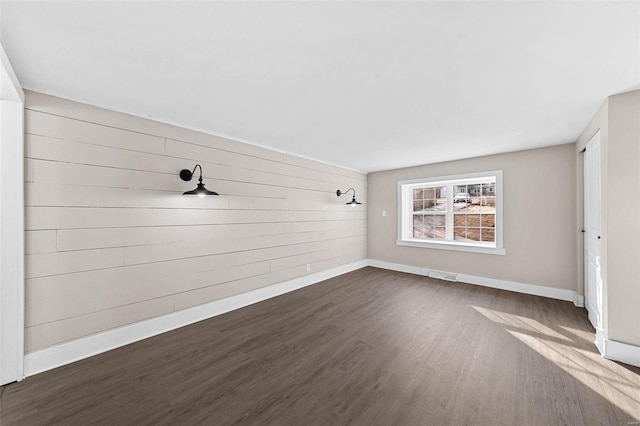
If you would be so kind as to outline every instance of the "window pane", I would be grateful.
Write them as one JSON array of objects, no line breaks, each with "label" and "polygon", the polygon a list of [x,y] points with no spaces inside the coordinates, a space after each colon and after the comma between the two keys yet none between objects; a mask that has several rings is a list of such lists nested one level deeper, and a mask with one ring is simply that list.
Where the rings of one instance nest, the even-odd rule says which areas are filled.
[{"label": "window pane", "polygon": [[478,214],[468,214],[467,217],[467,226],[472,227],[480,227],[480,215]]},{"label": "window pane", "polygon": [[484,196],[482,197],[481,198],[482,202],[481,211],[484,212],[495,212],[496,210],[495,206],[496,204],[496,200],[495,196]]},{"label": "window pane", "polygon": [[437,227],[444,227],[446,224],[446,216],[444,215],[437,215],[433,216],[433,225]]},{"label": "window pane", "polygon": [[421,215],[414,215],[413,218],[413,237],[416,238],[425,238],[425,231],[423,221],[423,216]]},{"label": "window pane", "polygon": [[413,199],[415,200],[419,200],[423,199],[423,189],[414,189],[413,192]]},{"label": "window pane", "polygon": [[446,198],[447,196],[447,188],[445,187],[439,187],[435,188],[435,197],[433,198]]},{"label": "window pane", "polygon": [[424,230],[425,238],[429,239],[433,238],[433,230],[435,226],[435,220],[434,216],[430,215],[425,215],[424,218]]},{"label": "window pane", "polygon": [[467,228],[467,239],[474,241],[480,241],[480,228]]},{"label": "window pane", "polygon": [[435,211],[442,212],[446,212],[447,208],[447,204],[446,206],[447,200],[445,199],[439,199],[435,200],[435,208],[434,206]]},{"label": "window pane", "polygon": [[435,227],[433,231],[433,238],[437,240],[445,240],[446,238],[446,228],[442,227]]},{"label": "window pane", "polygon": [[495,215],[491,214],[483,214],[481,218],[482,228],[487,227],[491,228],[495,227]]},{"label": "window pane", "polygon": [[434,199],[435,197],[435,189],[433,188],[426,188],[422,189],[423,193],[423,197],[421,198],[428,199]]},{"label": "window pane", "polygon": [[483,228],[482,231],[482,241],[487,242],[494,242],[495,240],[495,230],[491,228]]},{"label": "window pane", "polygon": [[426,212],[434,212],[437,210],[436,205],[436,200],[432,199],[427,199],[425,200],[424,201],[424,205],[423,205],[425,213]]},{"label": "window pane", "polygon": [[468,215],[462,214],[454,214],[454,226],[457,227],[465,227],[467,222],[466,220],[466,216]]},{"label": "window pane", "polygon": [[466,227],[455,227],[454,230],[454,240],[458,240],[458,241],[462,240],[466,240]]}]

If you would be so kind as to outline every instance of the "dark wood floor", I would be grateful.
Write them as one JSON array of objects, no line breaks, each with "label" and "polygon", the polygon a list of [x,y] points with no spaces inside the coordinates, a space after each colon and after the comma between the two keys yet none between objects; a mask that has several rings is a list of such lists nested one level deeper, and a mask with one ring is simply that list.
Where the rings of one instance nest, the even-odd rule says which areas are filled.
[{"label": "dark wood floor", "polygon": [[306,425],[352,424],[369,425],[480,424],[484,425],[625,424],[640,419],[640,370],[602,359],[593,346],[594,335],[584,312],[570,303],[371,268],[366,268],[267,301],[53,370],[1,388],[0,419],[1,425],[86,424],[215,424]]}]

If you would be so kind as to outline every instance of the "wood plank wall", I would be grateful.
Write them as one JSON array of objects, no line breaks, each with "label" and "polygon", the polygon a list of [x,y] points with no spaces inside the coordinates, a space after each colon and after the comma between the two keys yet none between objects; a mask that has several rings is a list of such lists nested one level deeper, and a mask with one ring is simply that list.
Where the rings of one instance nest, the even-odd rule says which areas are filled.
[{"label": "wood plank wall", "polygon": [[[28,91],[26,103],[25,177],[26,221],[26,315],[25,348],[28,352],[305,275],[308,262],[313,273],[366,258],[366,213],[367,176],[353,171],[235,141]],[[195,181],[183,182],[177,175],[182,168],[192,169],[197,162],[203,166],[205,187],[220,193],[220,197],[197,198],[180,195],[195,186]],[[335,190],[354,187],[363,205],[356,208],[345,205],[348,196],[336,197]]]}]

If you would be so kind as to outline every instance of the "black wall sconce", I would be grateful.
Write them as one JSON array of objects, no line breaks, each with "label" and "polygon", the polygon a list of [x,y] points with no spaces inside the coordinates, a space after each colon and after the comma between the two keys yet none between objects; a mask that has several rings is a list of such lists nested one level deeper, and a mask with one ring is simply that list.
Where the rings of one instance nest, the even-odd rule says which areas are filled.
[{"label": "black wall sconce", "polygon": [[346,203],[346,205],[351,205],[349,206],[356,207],[354,206],[359,205],[363,204],[359,202],[356,199],[355,189],[353,188],[349,188],[349,189],[343,192],[340,190],[336,190],[336,195],[339,197],[344,194],[345,194],[350,191],[353,191],[353,196],[351,201]]},{"label": "black wall sconce", "polygon": [[190,181],[195,173],[196,168],[200,168],[199,182],[194,190],[184,192],[183,195],[196,195],[199,197],[204,197],[210,195],[219,195],[218,193],[211,191],[207,190],[202,182],[202,167],[197,163],[192,172],[186,169],[181,170],[180,174],[180,178],[184,181]]}]

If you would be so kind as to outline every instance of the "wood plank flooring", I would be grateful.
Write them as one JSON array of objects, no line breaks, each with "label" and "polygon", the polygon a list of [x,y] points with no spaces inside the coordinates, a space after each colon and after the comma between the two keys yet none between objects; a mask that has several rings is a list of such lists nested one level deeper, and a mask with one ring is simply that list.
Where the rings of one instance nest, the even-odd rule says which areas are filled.
[{"label": "wood plank flooring", "polygon": [[157,424],[362,425],[388,425],[463,424],[500,425],[604,424],[625,425],[640,419],[640,370],[600,358],[593,344],[594,334],[583,311],[570,303],[372,268],[365,268],[315,285],[60,368],[0,388],[0,422],[3,426],[56,424],[75,425]]}]

